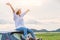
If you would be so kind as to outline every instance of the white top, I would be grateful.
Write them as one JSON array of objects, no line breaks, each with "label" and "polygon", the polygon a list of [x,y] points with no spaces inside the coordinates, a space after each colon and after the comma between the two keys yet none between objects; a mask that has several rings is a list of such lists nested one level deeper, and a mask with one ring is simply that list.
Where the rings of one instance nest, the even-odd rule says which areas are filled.
[{"label": "white top", "polygon": [[16,28],[25,27],[24,24],[23,16],[27,13],[24,13],[20,14],[20,16],[15,13],[14,14],[14,19]]}]

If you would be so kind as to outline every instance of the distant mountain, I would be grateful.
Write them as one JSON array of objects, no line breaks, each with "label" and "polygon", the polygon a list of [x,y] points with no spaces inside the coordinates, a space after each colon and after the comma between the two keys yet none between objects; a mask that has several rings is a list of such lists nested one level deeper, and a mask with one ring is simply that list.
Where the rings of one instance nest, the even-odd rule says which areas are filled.
[{"label": "distant mountain", "polygon": [[34,31],[34,32],[38,32],[38,30],[34,29],[30,29]]},{"label": "distant mountain", "polygon": [[48,30],[44,29],[40,30],[38,31],[40,32],[48,32]]},{"label": "distant mountain", "polygon": [[35,32],[60,32],[60,28],[55,30],[49,31],[45,29],[40,30],[32,29],[30,30],[33,30]]},{"label": "distant mountain", "polygon": [[60,32],[60,28],[56,30],[56,32]]},{"label": "distant mountain", "polygon": [[44,29],[41,30],[31,29],[32,30],[35,32],[48,32],[48,30]]}]

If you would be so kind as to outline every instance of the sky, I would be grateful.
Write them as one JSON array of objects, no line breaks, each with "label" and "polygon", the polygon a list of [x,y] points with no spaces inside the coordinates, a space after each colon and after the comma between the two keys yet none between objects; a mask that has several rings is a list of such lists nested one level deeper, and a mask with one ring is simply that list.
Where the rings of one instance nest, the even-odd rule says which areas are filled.
[{"label": "sky", "polygon": [[[54,30],[58,29],[59,27],[60,29],[60,0],[0,0],[0,26],[5,26],[4,29],[7,25],[8,26],[9,23],[9,26],[13,26],[14,25],[13,15],[12,11],[9,6],[8,6],[5,4],[9,2],[9,4],[10,2],[16,11],[19,7],[22,11],[22,12],[27,11],[25,10],[30,9],[30,13],[29,11],[24,17],[25,24],[28,28],[32,28],[40,30],[41,29]],[[0,28],[1,28],[2,27],[0,27]],[[13,25],[12,25],[12,24],[13,24]]]}]

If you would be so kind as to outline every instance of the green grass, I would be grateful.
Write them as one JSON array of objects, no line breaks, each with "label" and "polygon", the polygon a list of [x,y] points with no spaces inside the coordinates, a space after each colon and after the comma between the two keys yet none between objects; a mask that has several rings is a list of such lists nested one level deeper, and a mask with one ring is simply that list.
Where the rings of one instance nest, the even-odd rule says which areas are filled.
[{"label": "green grass", "polygon": [[42,34],[38,33],[36,35],[37,38],[42,38],[44,40],[60,40],[60,33],[58,32],[59,33],[48,32],[46,33],[40,33]]}]

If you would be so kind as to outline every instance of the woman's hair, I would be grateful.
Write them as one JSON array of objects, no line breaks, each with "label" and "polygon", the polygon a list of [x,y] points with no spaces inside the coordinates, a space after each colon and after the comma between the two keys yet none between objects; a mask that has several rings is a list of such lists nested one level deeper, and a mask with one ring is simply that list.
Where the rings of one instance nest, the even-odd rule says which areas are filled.
[{"label": "woman's hair", "polygon": [[16,13],[18,16],[21,12],[21,11],[19,8],[18,11]]},{"label": "woman's hair", "polygon": [[18,16],[19,12],[19,11],[17,11],[16,13]]}]

